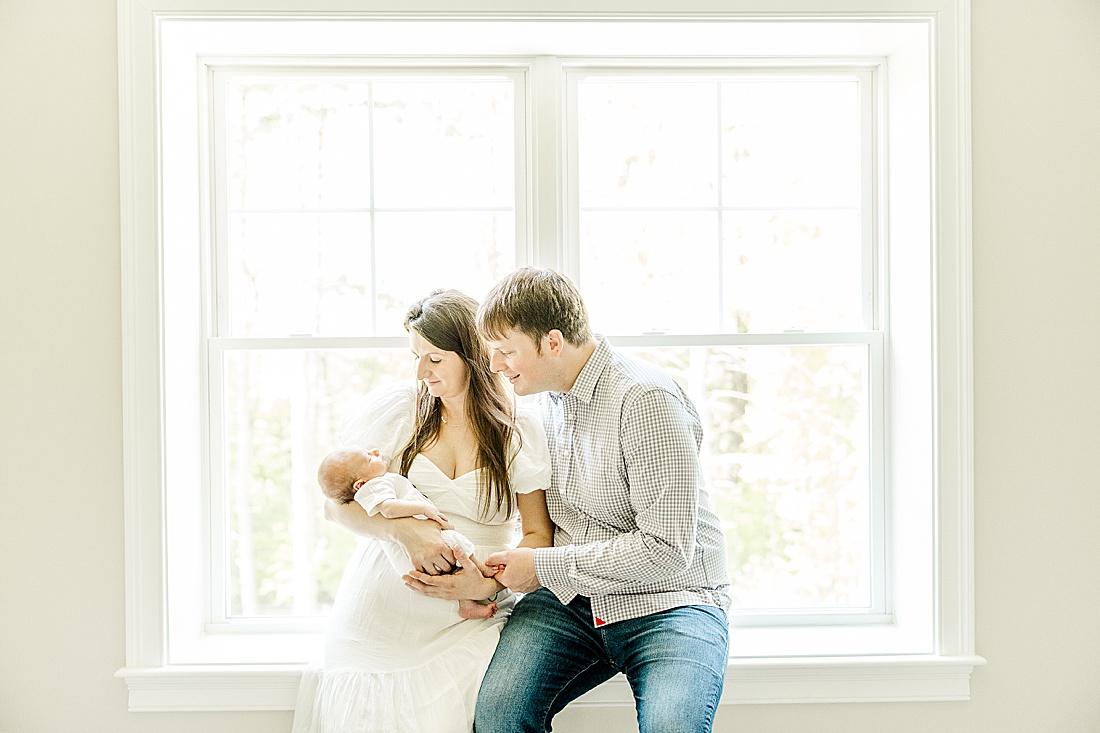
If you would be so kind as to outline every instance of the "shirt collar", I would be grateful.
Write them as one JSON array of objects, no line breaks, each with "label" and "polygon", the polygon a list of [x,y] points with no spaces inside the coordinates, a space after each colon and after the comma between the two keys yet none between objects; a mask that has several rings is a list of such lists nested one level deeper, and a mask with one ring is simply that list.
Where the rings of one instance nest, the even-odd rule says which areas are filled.
[{"label": "shirt collar", "polygon": [[570,389],[566,393],[550,392],[551,397],[555,402],[563,396],[571,396],[583,402],[587,403],[591,401],[597,384],[601,375],[611,362],[613,354],[612,349],[604,337],[599,335],[597,347],[584,365]]}]

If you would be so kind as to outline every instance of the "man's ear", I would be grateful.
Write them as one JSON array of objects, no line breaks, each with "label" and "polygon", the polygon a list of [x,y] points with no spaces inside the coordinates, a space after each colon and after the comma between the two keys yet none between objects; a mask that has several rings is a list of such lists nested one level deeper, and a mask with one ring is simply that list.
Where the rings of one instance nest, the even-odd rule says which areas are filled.
[{"label": "man's ear", "polygon": [[551,329],[546,336],[548,352],[552,356],[559,356],[564,348],[565,340],[560,330],[556,329]]}]

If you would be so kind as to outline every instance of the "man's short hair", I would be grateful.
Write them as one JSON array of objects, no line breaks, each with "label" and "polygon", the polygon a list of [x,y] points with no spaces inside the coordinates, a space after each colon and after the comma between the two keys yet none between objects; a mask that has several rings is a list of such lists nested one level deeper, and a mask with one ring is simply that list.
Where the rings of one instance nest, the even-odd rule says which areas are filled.
[{"label": "man's short hair", "polygon": [[570,280],[554,270],[525,267],[514,271],[495,285],[482,302],[477,315],[477,327],[482,336],[488,339],[503,337],[507,331],[514,330],[528,335],[540,350],[542,338],[552,330],[559,330],[568,343],[580,347],[592,338],[587,311],[580,293]]}]

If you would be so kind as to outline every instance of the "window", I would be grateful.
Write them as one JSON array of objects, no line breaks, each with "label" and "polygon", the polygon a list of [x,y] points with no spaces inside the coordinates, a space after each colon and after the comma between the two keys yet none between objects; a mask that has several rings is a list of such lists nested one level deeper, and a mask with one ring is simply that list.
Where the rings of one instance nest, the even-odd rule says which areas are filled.
[{"label": "window", "polygon": [[[210,426],[212,557],[225,559],[211,563],[209,621],[242,626],[267,618],[316,616],[330,604],[355,538],[321,519],[313,466],[339,441],[335,433],[345,410],[376,384],[408,379],[411,368],[402,320],[408,305],[427,294],[427,283],[448,284],[466,292],[484,292],[516,264],[516,201],[525,181],[517,180],[515,131],[522,128],[523,90],[518,74],[454,69],[266,70],[228,68],[212,70],[215,218],[210,292],[216,293],[206,349],[210,413],[202,418]],[[324,348],[313,348],[314,341],[331,339]]]},{"label": "window", "polygon": [[874,482],[871,443],[873,406],[881,401],[882,347],[872,294],[874,152],[874,74],[856,65],[845,70],[768,67],[684,68],[617,69],[567,68],[569,176],[571,225],[568,240],[576,253],[575,270],[596,324],[672,372],[692,395],[706,426],[703,459],[712,496],[726,528],[736,623],[774,623],[784,619],[885,613],[881,536],[872,531],[881,521],[881,480]]},{"label": "window", "polygon": [[[453,286],[477,296],[518,263],[557,267],[579,281],[598,331],[670,370],[691,393],[705,421],[704,469],[727,531],[735,605],[729,678],[723,701],[965,698],[974,658],[970,614],[969,354],[965,8],[954,3],[899,3],[896,12],[877,17],[738,15],[527,19],[451,13],[448,17],[211,15],[184,7],[168,12],[123,2],[122,69],[126,319],[128,638],[126,677],[133,709],[252,709],[292,707],[299,664],[309,657],[347,556],[351,538],[320,520],[311,473],[353,398],[379,382],[408,378],[403,308],[432,286]],[[614,680],[585,697],[598,703],[631,701]]]}]

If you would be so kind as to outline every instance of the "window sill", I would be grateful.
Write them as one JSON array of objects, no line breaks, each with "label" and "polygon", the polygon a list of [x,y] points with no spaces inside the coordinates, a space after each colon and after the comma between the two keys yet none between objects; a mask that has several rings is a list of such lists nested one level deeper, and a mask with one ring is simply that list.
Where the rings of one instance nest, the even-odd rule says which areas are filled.
[{"label": "window sill", "polygon": [[[958,701],[970,699],[970,676],[975,668],[985,664],[983,657],[915,655],[911,656],[755,659],[730,661],[721,704],[818,703],[916,701]],[[302,665],[178,665],[152,668],[121,668],[115,676],[127,681],[130,712],[290,710],[294,708]],[[575,701],[576,706],[633,706],[633,696],[621,674]]]}]

